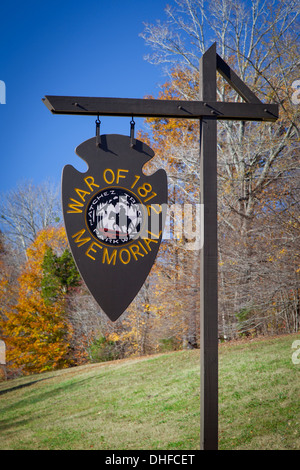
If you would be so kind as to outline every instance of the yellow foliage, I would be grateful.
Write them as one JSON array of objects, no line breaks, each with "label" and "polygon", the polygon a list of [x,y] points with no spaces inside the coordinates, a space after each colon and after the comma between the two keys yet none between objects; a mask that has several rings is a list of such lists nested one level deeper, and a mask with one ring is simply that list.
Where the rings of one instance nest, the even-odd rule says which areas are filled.
[{"label": "yellow foliage", "polygon": [[28,260],[19,279],[19,289],[17,302],[5,311],[5,321],[2,320],[0,325],[5,337],[8,346],[7,357],[11,367],[24,368],[25,373],[41,372],[47,370],[70,366],[70,360],[68,356],[70,341],[72,334],[72,330],[65,316],[65,298],[62,296],[52,303],[46,305],[41,295],[42,265],[46,249],[50,247],[59,252],[67,246],[66,234],[63,228],[48,228],[40,232],[32,245],[28,248],[27,253]]}]

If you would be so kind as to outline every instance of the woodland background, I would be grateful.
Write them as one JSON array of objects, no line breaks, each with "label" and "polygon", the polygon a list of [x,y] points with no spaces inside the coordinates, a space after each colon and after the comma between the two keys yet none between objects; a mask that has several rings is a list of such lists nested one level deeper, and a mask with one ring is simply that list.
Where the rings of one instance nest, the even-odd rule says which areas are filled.
[{"label": "woodland background", "polygon": [[[147,60],[165,68],[167,78],[157,98],[195,100],[199,97],[198,77],[199,59],[212,42],[216,41],[219,54],[264,102],[277,102],[280,108],[280,118],[276,123],[234,122],[218,122],[218,224],[219,258],[219,336],[221,341],[243,336],[272,335],[298,332],[300,327],[300,238],[299,138],[300,96],[292,85],[300,77],[299,22],[300,1],[228,1],[176,0],[176,8],[166,8],[167,22],[146,25],[142,36],[152,51]],[[67,244],[60,206],[59,189],[47,181],[35,186],[27,180],[8,193],[1,195],[0,208],[1,223],[0,246],[0,336],[6,343],[9,376],[40,372],[95,361],[108,360],[169,350],[199,347],[199,279],[200,271],[199,250],[192,250],[187,234],[176,231],[179,213],[170,212],[171,239],[163,241],[155,264],[141,291],[123,316],[116,323],[111,323],[96,304],[79,277]],[[145,170],[150,173],[159,168],[167,169],[169,185],[169,205],[199,204],[200,200],[199,187],[199,122],[162,119],[147,119],[147,131],[139,132],[138,138],[147,142],[155,151],[155,157]],[[240,97],[218,76],[218,100],[239,101]]]}]

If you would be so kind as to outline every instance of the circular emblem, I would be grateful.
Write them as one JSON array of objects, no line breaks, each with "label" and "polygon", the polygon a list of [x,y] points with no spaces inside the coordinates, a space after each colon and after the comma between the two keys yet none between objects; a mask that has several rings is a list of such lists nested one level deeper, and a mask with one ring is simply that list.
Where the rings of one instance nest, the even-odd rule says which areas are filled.
[{"label": "circular emblem", "polygon": [[87,226],[92,234],[92,235],[105,244],[110,245],[118,245],[127,243],[138,237],[141,230],[143,219],[141,204],[134,194],[122,188],[108,188],[97,193],[87,206],[86,219]]}]

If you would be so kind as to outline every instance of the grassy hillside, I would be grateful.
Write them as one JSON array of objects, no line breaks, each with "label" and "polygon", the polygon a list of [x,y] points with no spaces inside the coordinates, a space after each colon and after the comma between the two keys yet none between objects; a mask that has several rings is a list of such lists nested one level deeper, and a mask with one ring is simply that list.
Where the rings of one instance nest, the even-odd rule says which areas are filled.
[{"label": "grassy hillside", "polygon": [[[0,384],[0,449],[104,449],[117,450],[128,449],[199,450],[199,411],[200,407],[199,386],[200,375],[199,351],[181,351],[163,355],[84,366],[71,369],[26,377]],[[300,335],[292,335],[274,339],[235,344],[220,345],[219,398],[219,408],[220,449],[300,449],[300,364],[292,363],[292,344]]]}]

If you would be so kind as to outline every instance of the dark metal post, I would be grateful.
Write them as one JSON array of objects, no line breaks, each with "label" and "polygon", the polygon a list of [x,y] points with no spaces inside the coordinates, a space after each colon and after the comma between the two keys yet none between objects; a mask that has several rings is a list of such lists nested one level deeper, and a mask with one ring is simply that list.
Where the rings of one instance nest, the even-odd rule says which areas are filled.
[{"label": "dark metal post", "polygon": [[[201,203],[203,208],[203,217],[202,222],[204,226],[202,232],[204,236],[203,247],[201,251],[200,290],[200,345],[201,367],[201,403],[200,418],[201,422],[200,435],[200,449],[205,450],[216,450],[218,446],[218,294],[217,290],[218,282],[217,237],[217,120],[212,109],[211,116],[203,117],[200,122],[200,137],[201,141],[200,152]],[[200,62],[200,100],[205,101],[216,101],[216,44],[213,44],[207,52],[205,52]]]}]

